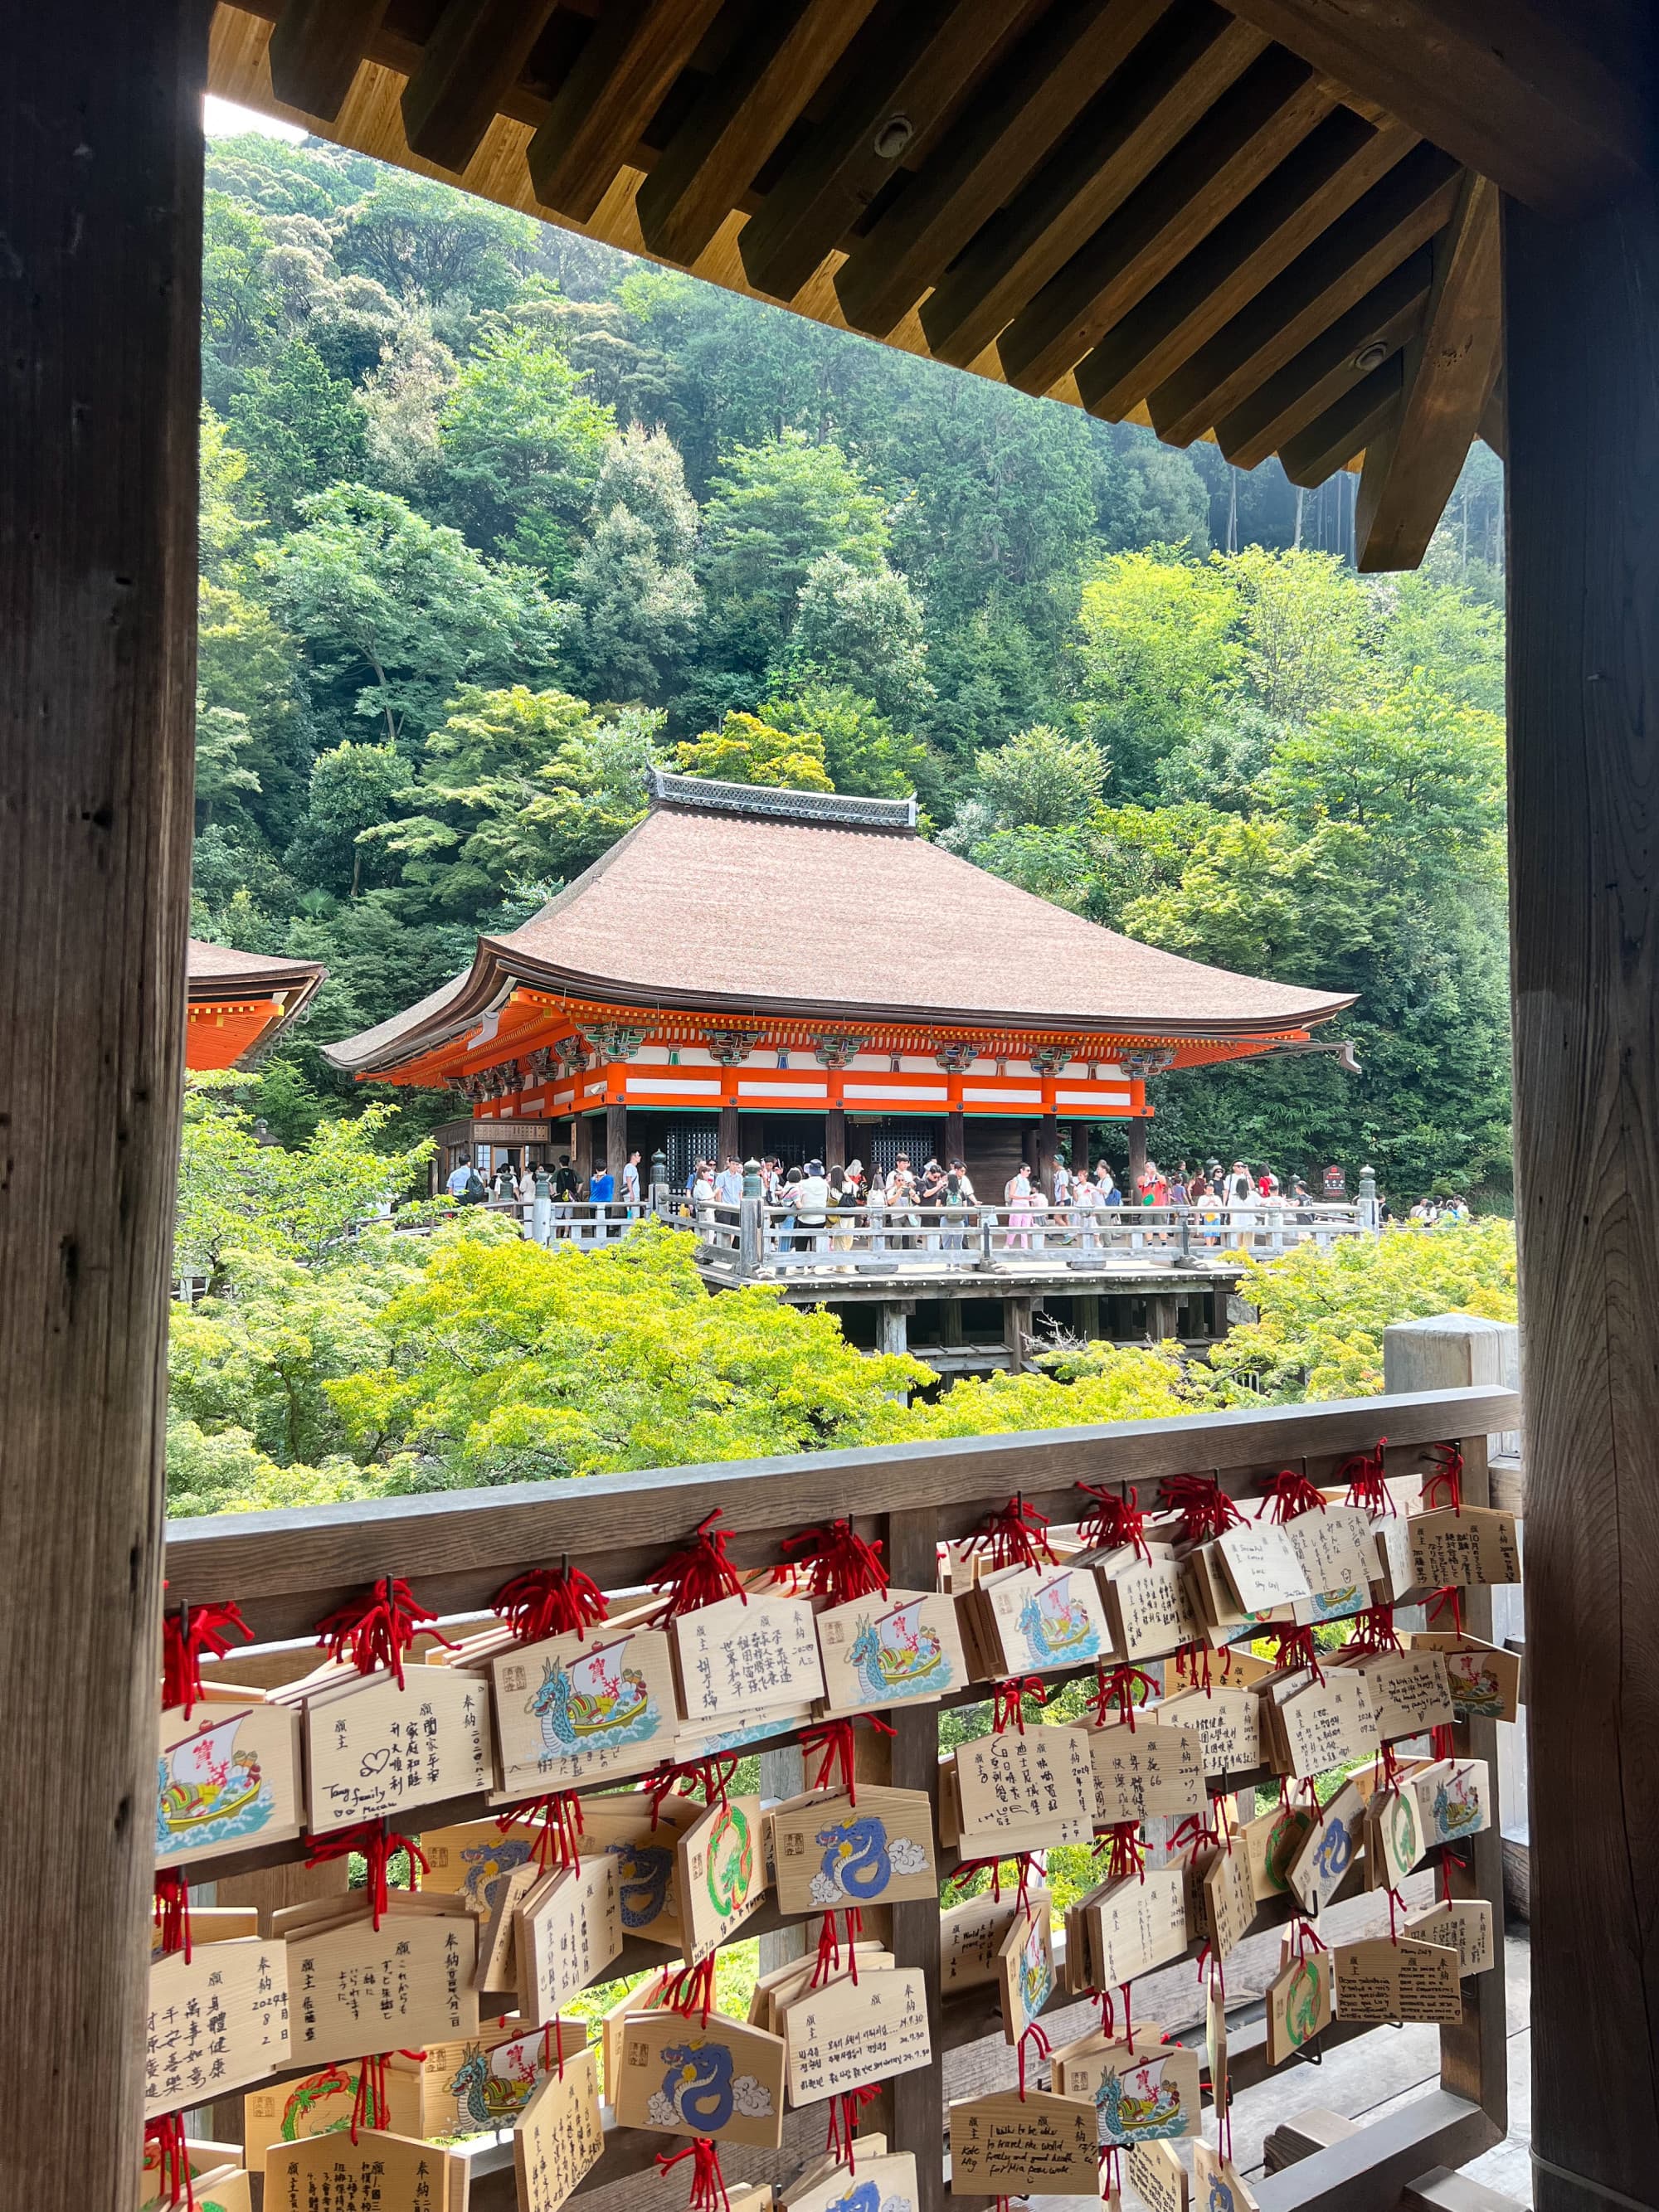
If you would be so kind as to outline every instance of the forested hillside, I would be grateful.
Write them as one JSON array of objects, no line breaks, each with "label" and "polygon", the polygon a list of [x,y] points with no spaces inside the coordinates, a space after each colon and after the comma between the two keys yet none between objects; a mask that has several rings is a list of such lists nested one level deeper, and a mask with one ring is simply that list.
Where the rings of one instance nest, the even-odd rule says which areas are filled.
[{"label": "forested hillside", "polygon": [[1206,444],[1188,451],[749,302],[339,150],[251,137],[213,141],[208,160],[197,933],[327,961],[332,975],[314,1014],[265,1071],[255,1109],[289,1141],[349,1103],[315,1047],[406,1005],[465,961],[477,931],[512,926],[637,818],[644,761],[858,792],[918,791],[933,834],[1036,892],[1176,951],[1273,977],[1355,992],[1358,1079],[1318,1059],[1164,1079],[1155,1150],[1248,1154],[1285,1168],[1372,1158],[1400,1199],[1440,1182],[1498,1194],[1508,1182],[1507,1015],[1504,967],[1499,467],[1478,447],[1422,576],[1362,580],[1347,566],[1352,481],[1300,497],[1273,464],[1242,477]]}]

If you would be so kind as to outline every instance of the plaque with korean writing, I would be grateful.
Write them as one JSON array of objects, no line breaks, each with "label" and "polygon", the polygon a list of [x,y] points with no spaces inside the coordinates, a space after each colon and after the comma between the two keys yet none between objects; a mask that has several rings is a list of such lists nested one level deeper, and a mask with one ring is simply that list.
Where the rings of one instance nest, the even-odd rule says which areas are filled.
[{"label": "plaque with korean writing", "polygon": [[188,1718],[181,1706],[161,1713],[154,1852],[158,1869],[185,1866],[203,1857],[293,1838],[301,1832],[299,1776],[300,1716],[288,1706],[265,1703],[258,1690],[243,1696],[216,1686],[194,1704]]},{"label": "plaque with korean writing", "polygon": [[786,2046],[782,2038],[717,2014],[685,2016],[670,2010],[629,2015],[623,2021],[620,2065],[613,2100],[620,2124],[775,2148],[781,2145]]},{"label": "plaque with korean writing", "polygon": [[947,1595],[895,1589],[823,1610],[816,1620],[824,1680],[826,1711],[833,1714],[878,1709],[893,1703],[934,1699],[965,1683],[967,1668],[953,1601]]},{"label": "plaque with korean writing", "polygon": [[773,1710],[823,1698],[824,1683],[813,1612],[808,1600],[752,1592],[682,1614],[672,1626],[682,1711],[687,1724],[715,1726],[731,1716],[752,1720]]},{"label": "plaque with korean writing", "polygon": [[847,1790],[812,1795],[778,1807],[771,1816],[774,1865],[780,1910],[787,1914],[934,1898],[939,1891],[933,1844],[931,1802],[926,1792],[890,1790],[866,1784],[859,1787],[855,1800]]},{"label": "plaque with korean writing", "polygon": [[283,1944],[255,1937],[195,1947],[187,1963],[181,1951],[153,1960],[149,1967],[145,2044],[144,2117],[149,2118],[207,2102],[287,2067],[290,2061],[288,1972]]},{"label": "plaque with korean writing", "polygon": [[1012,1729],[958,1746],[955,1760],[960,1814],[960,1843],[964,1857],[1086,1841],[1092,1833],[1096,1792],[1086,1730],[1032,1723],[1023,1733]]},{"label": "plaque with korean writing", "polygon": [[476,2033],[478,2023],[475,1971],[479,1924],[471,1913],[413,1910],[399,1892],[377,1931],[373,1927],[367,1900],[350,1919],[318,1925],[302,1905],[274,1915],[274,1926],[287,1943],[293,2062],[303,2065],[357,2058],[364,2052],[420,2047],[428,2040],[447,2040]]},{"label": "plaque with korean writing", "polygon": [[953,2102],[950,2107],[951,2193],[976,2196],[1099,2195],[1096,2108],[1090,2103],[1032,2089],[1023,2100],[1012,2091]]},{"label": "plaque with korean writing", "polygon": [[919,1968],[900,1967],[836,1980],[796,1998],[782,2013],[789,2100],[798,2108],[874,2081],[927,2066],[932,2057],[925,1978]]},{"label": "plaque with korean writing", "polygon": [[304,1722],[310,1827],[319,1833],[381,1817],[396,1817],[412,1806],[485,1791],[494,1781],[488,1687],[480,1678],[459,1669],[410,1665],[401,1689],[389,1671],[352,1680],[304,1699]]},{"label": "plaque with korean writing", "polygon": [[1161,1722],[1162,1706],[1140,1711],[1133,1729],[1121,1721],[1087,1732],[1096,1790],[1095,1819],[1102,1826],[1142,1820],[1148,1815],[1201,1811],[1206,1802],[1201,1740],[1195,1730]]},{"label": "plaque with korean writing", "polygon": [[603,1625],[590,1633],[565,1634],[498,1654],[491,1659],[503,1794],[544,1794],[605,1776],[623,1777],[644,1771],[663,1756],[679,1728],[671,1638],[667,1632],[642,1627],[623,1632]]},{"label": "plaque with korean writing", "polygon": [[355,2145],[344,2133],[273,2145],[265,2155],[264,2212],[465,2212],[469,2164],[465,2155],[386,2132],[360,2130]]},{"label": "plaque with korean writing", "polygon": [[759,1796],[739,1796],[713,1805],[682,1835],[677,1846],[683,1953],[688,1963],[696,1964],[725,1942],[742,1922],[757,1911],[768,1890],[763,1810]]},{"label": "plaque with korean writing", "polygon": [[618,1900],[617,1861],[605,1855],[580,1858],[576,1868],[552,1870],[528,1892],[516,1910],[514,1942],[520,2015],[536,2028],[547,2025],[619,1955],[623,1941]]},{"label": "plaque with korean writing", "polygon": [[1497,1509],[1467,1506],[1434,1510],[1409,1516],[1407,1525],[1412,1546],[1413,1574],[1417,1586],[1425,1589],[1513,1583],[1521,1580],[1520,1556],[1514,1515]]},{"label": "plaque with korean writing", "polygon": [[1406,1937],[1396,1942],[1385,1936],[1335,1947],[1333,1970],[1335,2014],[1341,2020],[1377,2022],[1414,2021],[1445,2022],[1461,2021],[1462,2011],[1457,1951]]},{"label": "plaque with korean writing", "polygon": [[601,2156],[604,2146],[596,2051],[588,2049],[545,2077],[526,2101],[514,2124],[514,2153],[520,2212],[556,2212]]}]

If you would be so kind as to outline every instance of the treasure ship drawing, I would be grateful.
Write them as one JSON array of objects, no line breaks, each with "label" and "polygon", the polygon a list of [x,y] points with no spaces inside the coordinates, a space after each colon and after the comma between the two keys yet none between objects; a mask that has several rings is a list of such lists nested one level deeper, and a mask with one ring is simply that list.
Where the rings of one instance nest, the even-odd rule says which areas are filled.
[{"label": "treasure ship drawing", "polygon": [[1502,1718],[1508,1709],[1495,1666],[1479,1651],[1463,1652],[1449,1651],[1444,1654],[1454,1713],[1458,1717]]},{"label": "treasure ship drawing", "polygon": [[860,1618],[850,1654],[864,1695],[872,1702],[898,1699],[925,1693],[936,1695],[950,1686],[951,1671],[938,1632],[921,1619],[923,1599],[917,1596],[880,1616]]},{"label": "treasure ship drawing", "polygon": [[1042,1922],[1035,1916],[1021,1951],[1018,1975],[1019,2005],[1025,2021],[1035,2021],[1042,2011],[1054,1988],[1054,1972],[1051,1950],[1044,1940],[1046,1930]]},{"label": "treasure ship drawing", "polygon": [[256,1755],[236,1748],[237,1732],[252,1714],[246,1710],[207,1723],[190,1735],[162,1748],[159,1761],[156,1846],[158,1856],[190,1848],[209,1836],[218,1838],[253,1832],[270,1817],[274,1802]]},{"label": "treasure ship drawing", "polygon": [[1165,2078],[1166,2058],[1159,2057],[1105,2075],[1095,2094],[1100,2143],[1119,2147],[1157,2139],[1178,2136],[1188,2131],[1177,2081]]},{"label": "treasure ship drawing", "polygon": [[568,1665],[559,1659],[544,1660],[544,1678],[525,1708],[540,1722],[544,1764],[578,1751],[611,1747],[642,1740],[654,1733],[659,1717],[643,1674],[624,1663],[631,1638],[625,1638],[587,1653]]},{"label": "treasure ship drawing", "polygon": [[1100,1645],[1095,1625],[1085,1603],[1071,1596],[1072,1571],[1068,1570],[1049,1578],[1027,1597],[1018,1616],[1018,1629],[1026,1639],[1032,1663],[1080,1661],[1097,1655]]},{"label": "treasure ship drawing", "polygon": [[1437,1838],[1443,1841],[1480,1827],[1482,1810],[1473,1774],[1466,1771],[1455,1773],[1437,1784],[1432,1802],[1432,1814]]},{"label": "treasure ship drawing", "polygon": [[447,2094],[460,2098],[466,2118],[477,2129],[494,2130],[511,2124],[534,2091],[539,2071],[536,2054],[540,2038],[532,2040],[518,2037],[486,2052],[479,2043],[464,2045],[462,2063],[446,2086]]}]

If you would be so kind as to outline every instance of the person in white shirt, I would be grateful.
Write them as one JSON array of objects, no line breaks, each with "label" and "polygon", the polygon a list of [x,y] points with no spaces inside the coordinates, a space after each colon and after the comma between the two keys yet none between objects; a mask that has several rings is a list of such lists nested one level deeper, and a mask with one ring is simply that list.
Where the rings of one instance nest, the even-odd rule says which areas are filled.
[{"label": "person in white shirt", "polygon": [[622,1173],[622,1190],[629,1218],[638,1218],[641,1212],[641,1198],[640,1152],[636,1150],[629,1155]]},{"label": "person in white shirt", "polygon": [[827,1222],[830,1189],[821,1162],[810,1160],[794,1194],[798,1250],[822,1251],[828,1247]]}]

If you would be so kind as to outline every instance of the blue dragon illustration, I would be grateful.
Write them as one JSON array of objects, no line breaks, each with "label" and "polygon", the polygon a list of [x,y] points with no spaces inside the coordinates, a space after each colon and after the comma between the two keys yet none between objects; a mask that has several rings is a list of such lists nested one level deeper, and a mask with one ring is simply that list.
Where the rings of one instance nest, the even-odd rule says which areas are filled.
[{"label": "blue dragon illustration", "polygon": [[816,1841],[824,1848],[821,1872],[846,1895],[862,1901],[879,1896],[890,1881],[891,1867],[884,1824],[879,1818],[860,1818],[841,1822],[817,1832]]}]

